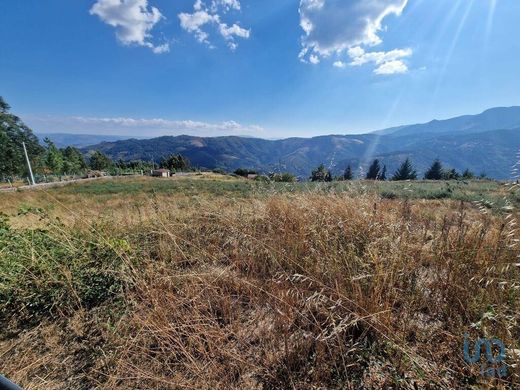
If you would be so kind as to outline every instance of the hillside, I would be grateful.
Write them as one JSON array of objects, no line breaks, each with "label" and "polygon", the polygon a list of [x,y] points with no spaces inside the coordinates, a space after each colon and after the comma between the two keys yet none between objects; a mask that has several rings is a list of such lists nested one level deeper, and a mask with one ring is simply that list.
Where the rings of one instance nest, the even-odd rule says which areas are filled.
[{"label": "hillside", "polygon": [[55,133],[54,133],[36,133],[36,135],[42,143],[45,138],[49,138],[57,147],[64,147],[71,146],[79,148],[86,147],[90,145],[98,144],[102,142],[111,142],[121,140],[125,140],[131,137],[128,136],[110,135],[84,134]]},{"label": "hillside", "polygon": [[114,159],[133,160],[131,159],[158,160],[167,154],[180,153],[188,157],[194,166],[210,169],[218,168],[233,170],[241,167],[254,168],[265,172],[276,171],[289,171],[306,178],[312,169],[321,163],[328,165],[338,174],[350,163],[355,171],[364,170],[372,158],[378,158],[387,165],[390,172],[396,169],[399,163],[407,156],[411,157],[418,171],[422,174],[435,158],[439,158],[448,166],[461,170],[468,168],[478,174],[485,172],[489,176],[499,179],[509,178],[511,167],[515,161],[515,155],[520,148],[520,128],[511,130],[496,130],[478,133],[444,133],[440,135],[429,133],[409,135],[394,134],[386,135],[369,134],[361,135],[335,135],[310,138],[292,138],[281,140],[267,140],[251,138],[231,137],[206,138],[189,136],[163,137],[146,140],[129,140],[101,143],[84,150],[100,150]]},{"label": "hillside", "polygon": [[454,133],[476,133],[485,132],[498,129],[513,129],[520,128],[520,107],[497,107],[485,111],[477,115],[466,115],[444,120],[436,120],[426,123],[395,127],[374,132],[375,134],[386,135],[390,134],[402,136],[409,135],[413,135],[430,133],[435,134]]},{"label": "hillside", "polygon": [[[40,191],[0,193],[0,352],[3,374],[25,389],[338,389],[458,389],[519,388],[520,367],[514,364],[520,345],[520,316],[518,250],[518,211],[502,212],[506,201],[518,208],[520,197],[504,185],[492,181],[410,182],[263,183],[209,173],[162,179],[146,177],[93,181]],[[467,333],[473,350],[473,342],[481,337],[501,339],[507,349],[507,371],[497,388],[497,380],[481,375],[481,364],[467,364],[462,353]]]}]

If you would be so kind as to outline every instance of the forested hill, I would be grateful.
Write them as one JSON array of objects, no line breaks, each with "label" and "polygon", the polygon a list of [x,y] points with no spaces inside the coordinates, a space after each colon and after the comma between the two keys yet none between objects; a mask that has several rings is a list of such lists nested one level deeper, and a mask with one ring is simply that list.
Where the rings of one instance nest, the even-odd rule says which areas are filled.
[{"label": "forested hill", "polygon": [[520,148],[520,127],[515,129],[499,130],[471,133],[465,131],[437,134],[427,132],[402,135],[398,132],[396,134],[334,135],[309,138],[292,138],[281,140],[270,140],[236,137],[226,137],[206,138],[189,136],[163,137],[146,140],[129,140],[103,143],[84,149],[101,151],[115,160],[157,160],[169,154],[181,154],[187,157],[193,165],[201,168],[233,170],[239,168],[254,168],[265,172],[288,171],[303,177],[308,176],[310,171],[322,163],[330,167],[334,173],[339,173],[349,164],[356,170],[365,170],[371,160],[377,158],[388,167],[388,171],[394,171],[406,157],[410,157],[421,176],[434,159],[439,158],[445,165],[460,171],[468,169],[478,174],[484,173],[489,176],[499,179],[507,179],[516,160],[516,155]]}]

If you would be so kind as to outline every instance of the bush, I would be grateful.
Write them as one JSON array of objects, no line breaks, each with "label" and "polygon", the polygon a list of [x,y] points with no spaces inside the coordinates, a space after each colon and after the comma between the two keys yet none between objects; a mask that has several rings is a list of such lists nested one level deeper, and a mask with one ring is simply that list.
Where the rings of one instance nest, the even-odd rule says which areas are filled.
[{"label": "bush", "polygon": [[12,229],[4,215],[0,221],[0,298],[0,323],[7,323],[8,320],[27,325],[37,323],[44,318],[66,315],[79,308],[91,308],[119,294],[123,285],[119,272],[123,263],[118,250],[128,247],[125,241],[112,239],[107,241],[99,236],[86,237],[82,234],[70,230],[63,237],[63,225],[49,223],[46,228],[30,230],[26,229]]},{"label": "bush", "polygon": [[391,191],[384,191],[382,192],[381,193],[381,197],[384,199],[397,199],[398,197],[398,196],[395,192]]},{"label": "bush", "polygon": [[275,182],[283,182],[292,183],[297,181],[296,177],[293,174],[289,173],[274,173],[269,175],[270,180],[274,181]]}]

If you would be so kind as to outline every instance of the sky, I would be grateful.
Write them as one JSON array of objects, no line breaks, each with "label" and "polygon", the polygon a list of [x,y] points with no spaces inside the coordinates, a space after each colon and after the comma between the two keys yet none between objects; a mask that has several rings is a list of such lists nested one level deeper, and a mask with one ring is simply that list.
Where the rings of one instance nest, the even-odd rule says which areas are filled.
[{"label": "sky", "polygon": [[38,133],[58,132],[146,137],[184,134],[206,136],[237,135],[270,138],[361,133],[398,125],[418,123],[466,114],[476,114],[490,107],[520,105],[520,0],[72,0],[0,0],[0,95],[12,106],[12,110]]}]

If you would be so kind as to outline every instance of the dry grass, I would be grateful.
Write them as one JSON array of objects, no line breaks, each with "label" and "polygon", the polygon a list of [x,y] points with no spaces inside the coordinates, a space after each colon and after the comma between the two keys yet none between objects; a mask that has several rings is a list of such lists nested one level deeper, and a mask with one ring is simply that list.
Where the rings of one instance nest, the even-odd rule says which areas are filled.
[{"label": "dry grass", "polygon": [[[278,194],[242,197],[231,195],[169,193],[108,196],[96,199],[58,191],[44,195],[32,194],[19,202],[53,206],[50,217],[32,211],[15,218],[19,231],[38,221],[48,235],[79,249],[77,256],[96,257],[97,266],[109,271],[122,288],[88,305],[83,297],[81,283],[69,283],[66,294],[55,294],[65,283],[53,285],[51,317],[44,311],[28,328],[10,318],[9,332],[4,331],[0,343],[1,370],[28,389],[79,388],[231,389],[420,388],[516,387],[520,382],[515,350],[520,350],[520,284],[518,234],[513,223],[518,214],[499,215],[482,211],[475,204],[445,200],[387,200],[370,193],[353,197],[351,193]],[[479,365],[470,366],[462,359],[463,334],[479,337],[499,337],[507,347],[508,378],[500,381],[482,378]],[[15,253],[8,241],[1,252],[27,256],[29,269],[50,251],[28,243]],[[78,261],[73,269],[63,262],[52,269],[74,281],[85,273]],[[44,285],[49,275],[20,274],[25,278]],[[8,210],[17,209],[14,198]]]}]

